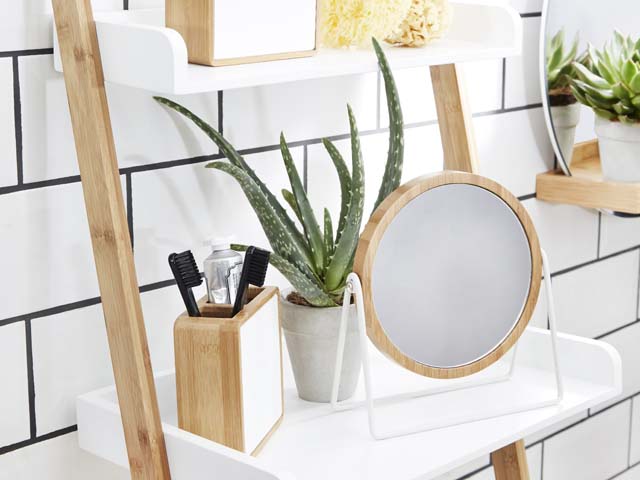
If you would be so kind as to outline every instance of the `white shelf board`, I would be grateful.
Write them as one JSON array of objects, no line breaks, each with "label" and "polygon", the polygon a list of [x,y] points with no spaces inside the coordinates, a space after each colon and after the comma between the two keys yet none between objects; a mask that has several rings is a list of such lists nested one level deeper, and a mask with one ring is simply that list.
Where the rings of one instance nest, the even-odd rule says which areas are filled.
[{"label": "white shelf board", "polygon": [[[409,480],[434,478],[477,458],[613,398],[622,392],[621,360],[614,348],[603,342],[560,334],[558,347],[566,394],[560,405],[382,441],[375,441],[369,435],[365,408],[333,414],[328,405],[305,402],[298,399],[290,376],[285,382],[285,420],[256,459],[177,428],[175,377],[171,371],[156,376],[156,385],[172,477],[176,480],[202,480],[210,478],[260,480],[294,479],[301,480]],[[529,327],[520,341],[513,382],[412,400],[381,411],[392,422],[420,422],[420,417],[430,414],[445,416],[465,414],[465,410],[516,404],[528,404],[539,399],[553,398],[555,394],[553,371],[548,331]],[[78,425],[80,447],[128,469],[123,431],[114,386],[78,397]],[[430,385],[441,385],[442,380],[430,380],[410,373],[377,354],[373,360],[374,381],[378,381],[375,393],[410,391]],[[507,367],[506,360],[481,373],[490,376]]]},{"label": "white shelf board", "polygon": [[[165,94],[190,94],[371,72],[378,71],[377,61],[372,50],[322,49],[314,57],[223,67],[210,67],[188,64],[186,46],[181,36],[174,30],[164,27],[164,9],[150,9],[94,13],[103,66],[105,81]],[[386,48],[389,61],[393,68],[405,68],[499,58],[520,54],[522,42],[522,19],[511,6],[495,4],[460,3],[452,3],[454,10],[454,20],[450,31],[445,38],[423,48]],[[54,34],[55,68],[62,72],[56,39]]]}]

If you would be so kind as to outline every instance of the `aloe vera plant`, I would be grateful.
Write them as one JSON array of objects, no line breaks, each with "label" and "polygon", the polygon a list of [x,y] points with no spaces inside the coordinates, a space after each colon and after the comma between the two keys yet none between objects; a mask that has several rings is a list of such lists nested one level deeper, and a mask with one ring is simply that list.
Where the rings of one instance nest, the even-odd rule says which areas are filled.
[{"label": "aloe vera plant", "polygon": [[[351,169],[349,169],[343,156],[330,140],[323,139],[324,146],[335,167],[339,179],[341,192],[341,208],[336,228],[330,213],[325,207],[321,223],[315,216],[283,134],[280,138],[280,149],[292,189],[281,191],[284,202],[291,207],[298,225],[284,207],[248,165],[235,148],[216,130],[199,117],[182,106],[166,98],[154,97],[160,103],[182,114],[202,130],[219,148],[229,162],[217,161],[207,164],[207,168],[219,170],[231,175],[239,184],[257,216],[273,250],[270,259],[271,264],[285,276],[295,289],[312,307],[335,307],[341,301],[347,275],[351,272],[363,218],[364,200],[364,168],[359,135],[355,117],[351,107],[347,106],[350,130],[351,148]],[[385,55],[378,42],[373,38],[373,43],[386,88],[390,128],[388,156],[383,178],[375,204],[376,208],[400,183],[404,154],[403,119],[397,89]],[[236,249],[242,250],[244,246],[236,245]]]},{"label": "aloe vera plant", "polygon": [[635,40],[616,31],[613,40],[607,43],[600,51],[589,44],[586,61],[581,63],[573,62],[577,78],[571,80],[571,86],[573,93],[579,102],[591,108],[599,117],[612,121],[618,121],[632,124],[640,122],[640,40]]}]

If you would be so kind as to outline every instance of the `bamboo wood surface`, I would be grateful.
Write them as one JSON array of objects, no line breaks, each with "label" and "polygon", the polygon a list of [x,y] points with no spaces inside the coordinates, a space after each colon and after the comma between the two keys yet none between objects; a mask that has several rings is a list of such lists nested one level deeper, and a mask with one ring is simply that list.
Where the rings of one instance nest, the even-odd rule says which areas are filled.
[{"label": "bamboo wood surface", "polygon": [[529,471],[527,462],[526,451],[523,440],[519,440],[502,448],[502,449],[492,452],[491,459],[493,466],[496,480],[530,480]]},{"label": "bamboo wood surface", "polygon": [[470,108],[467,101],[462,73],[457,65],[452,64],[431,66],[430,69],[444,156],[444,169],[478,174],[477,152]]},{"label": "bamboo wood surface", "polygon": [[79,166],[100,291],[132,479],[167,480],[170,475],[151,366],[125,210],[105,89],[99,48],[90,0],[53,0],[53,5]]},{"label": "bamboo wood surface", "polygon": [[[435,378],[456,378],[470,375],[486,368],[502,357],[516,342],[526,327],[537,303],[542,274],[542,265],[539,241],[533,224],[526,210],[513,194],[497,183],[482,177],[465,172],[445,172],[419,177],[398,188],[375,211],[361,236],[355,256],[354,271],[359,275],[363,288],[366,320],[368,336],[379,349],[405,368],[422,375]],[[387,228],[402,209],[415,198],[429,190],[448,184],[464,184],[475,185],[494,193],[508,205],[518,218],[528,239],[531,255],[531,275],[529,292],[519,319],[508,336],[488,354],[474,362],[454,368],[438,368],[422,364],[403,354],[387,336],[378,318],[373,299],[373,267],[378,247]]]},{"label": "bamboo wood surface", "polygon": [[[244,407],[241,356],[241,328],[268,302],[279,295],[277,287],[251,288],[249,294],[250,301],[235,317],[231,318],[232,306],[207,303],[206,296],[198,302],[202,317],[189,317],[185,311],[175,322],[174,331],[176,382],[179,428],[245,453],[255,455],[259,452],[282,421],[282,414],[274,423],[270,430],[253,451],[248,451],[244,434]],[[282,393],[282,362],[280,362],[280,390]],[[282,347],[280,343],[280,359],[282,356]],[[280,411],[285,411],[283,402]]]},{"label": "bamboo wood surface", "polygon": [[597,139],[587,142],[579,143],[575,146],[571,166],[571,176],[567,176],[557,170],[544,173],[537,176],[536,185],[536,195],[538,199],[556,203],[570,204],[590,208],[610,210],[632,214],[640,214],[640,183],[627,183],[607,181],[603,179]]}]

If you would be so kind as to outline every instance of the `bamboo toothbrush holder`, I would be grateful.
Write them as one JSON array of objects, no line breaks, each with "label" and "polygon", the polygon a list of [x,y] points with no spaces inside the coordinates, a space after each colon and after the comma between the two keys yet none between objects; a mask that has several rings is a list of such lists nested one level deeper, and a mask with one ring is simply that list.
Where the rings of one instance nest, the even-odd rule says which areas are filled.
[{"label": "bamboo toothbrush holder", "polygon": [[206,298],[199,302],[202,317],[191,317],[184,313],[175,321],[174,334],[177,400],[179,428],[246,453],[256,454],[280,423],[283,415],[282,359],[278,294],[277,287],[253,288],[249,289],[249,302],[237,315],[231,318],[232,306],[206,303]]}]

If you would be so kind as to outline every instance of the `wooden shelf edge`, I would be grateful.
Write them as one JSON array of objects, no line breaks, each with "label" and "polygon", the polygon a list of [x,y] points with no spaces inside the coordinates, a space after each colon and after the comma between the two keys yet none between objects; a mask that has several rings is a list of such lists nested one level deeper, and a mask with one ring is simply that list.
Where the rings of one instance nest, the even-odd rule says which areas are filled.
[{"label": "wooden shelf edge", "polygon": [[640,214],[640,184],[628,184],[603,181],[577,175],[567,176],[560,171],[550,171],[538,175],[536,179],[536,198],[553,203],[576,205],[589,208],[609,210],[631,214]]}]

